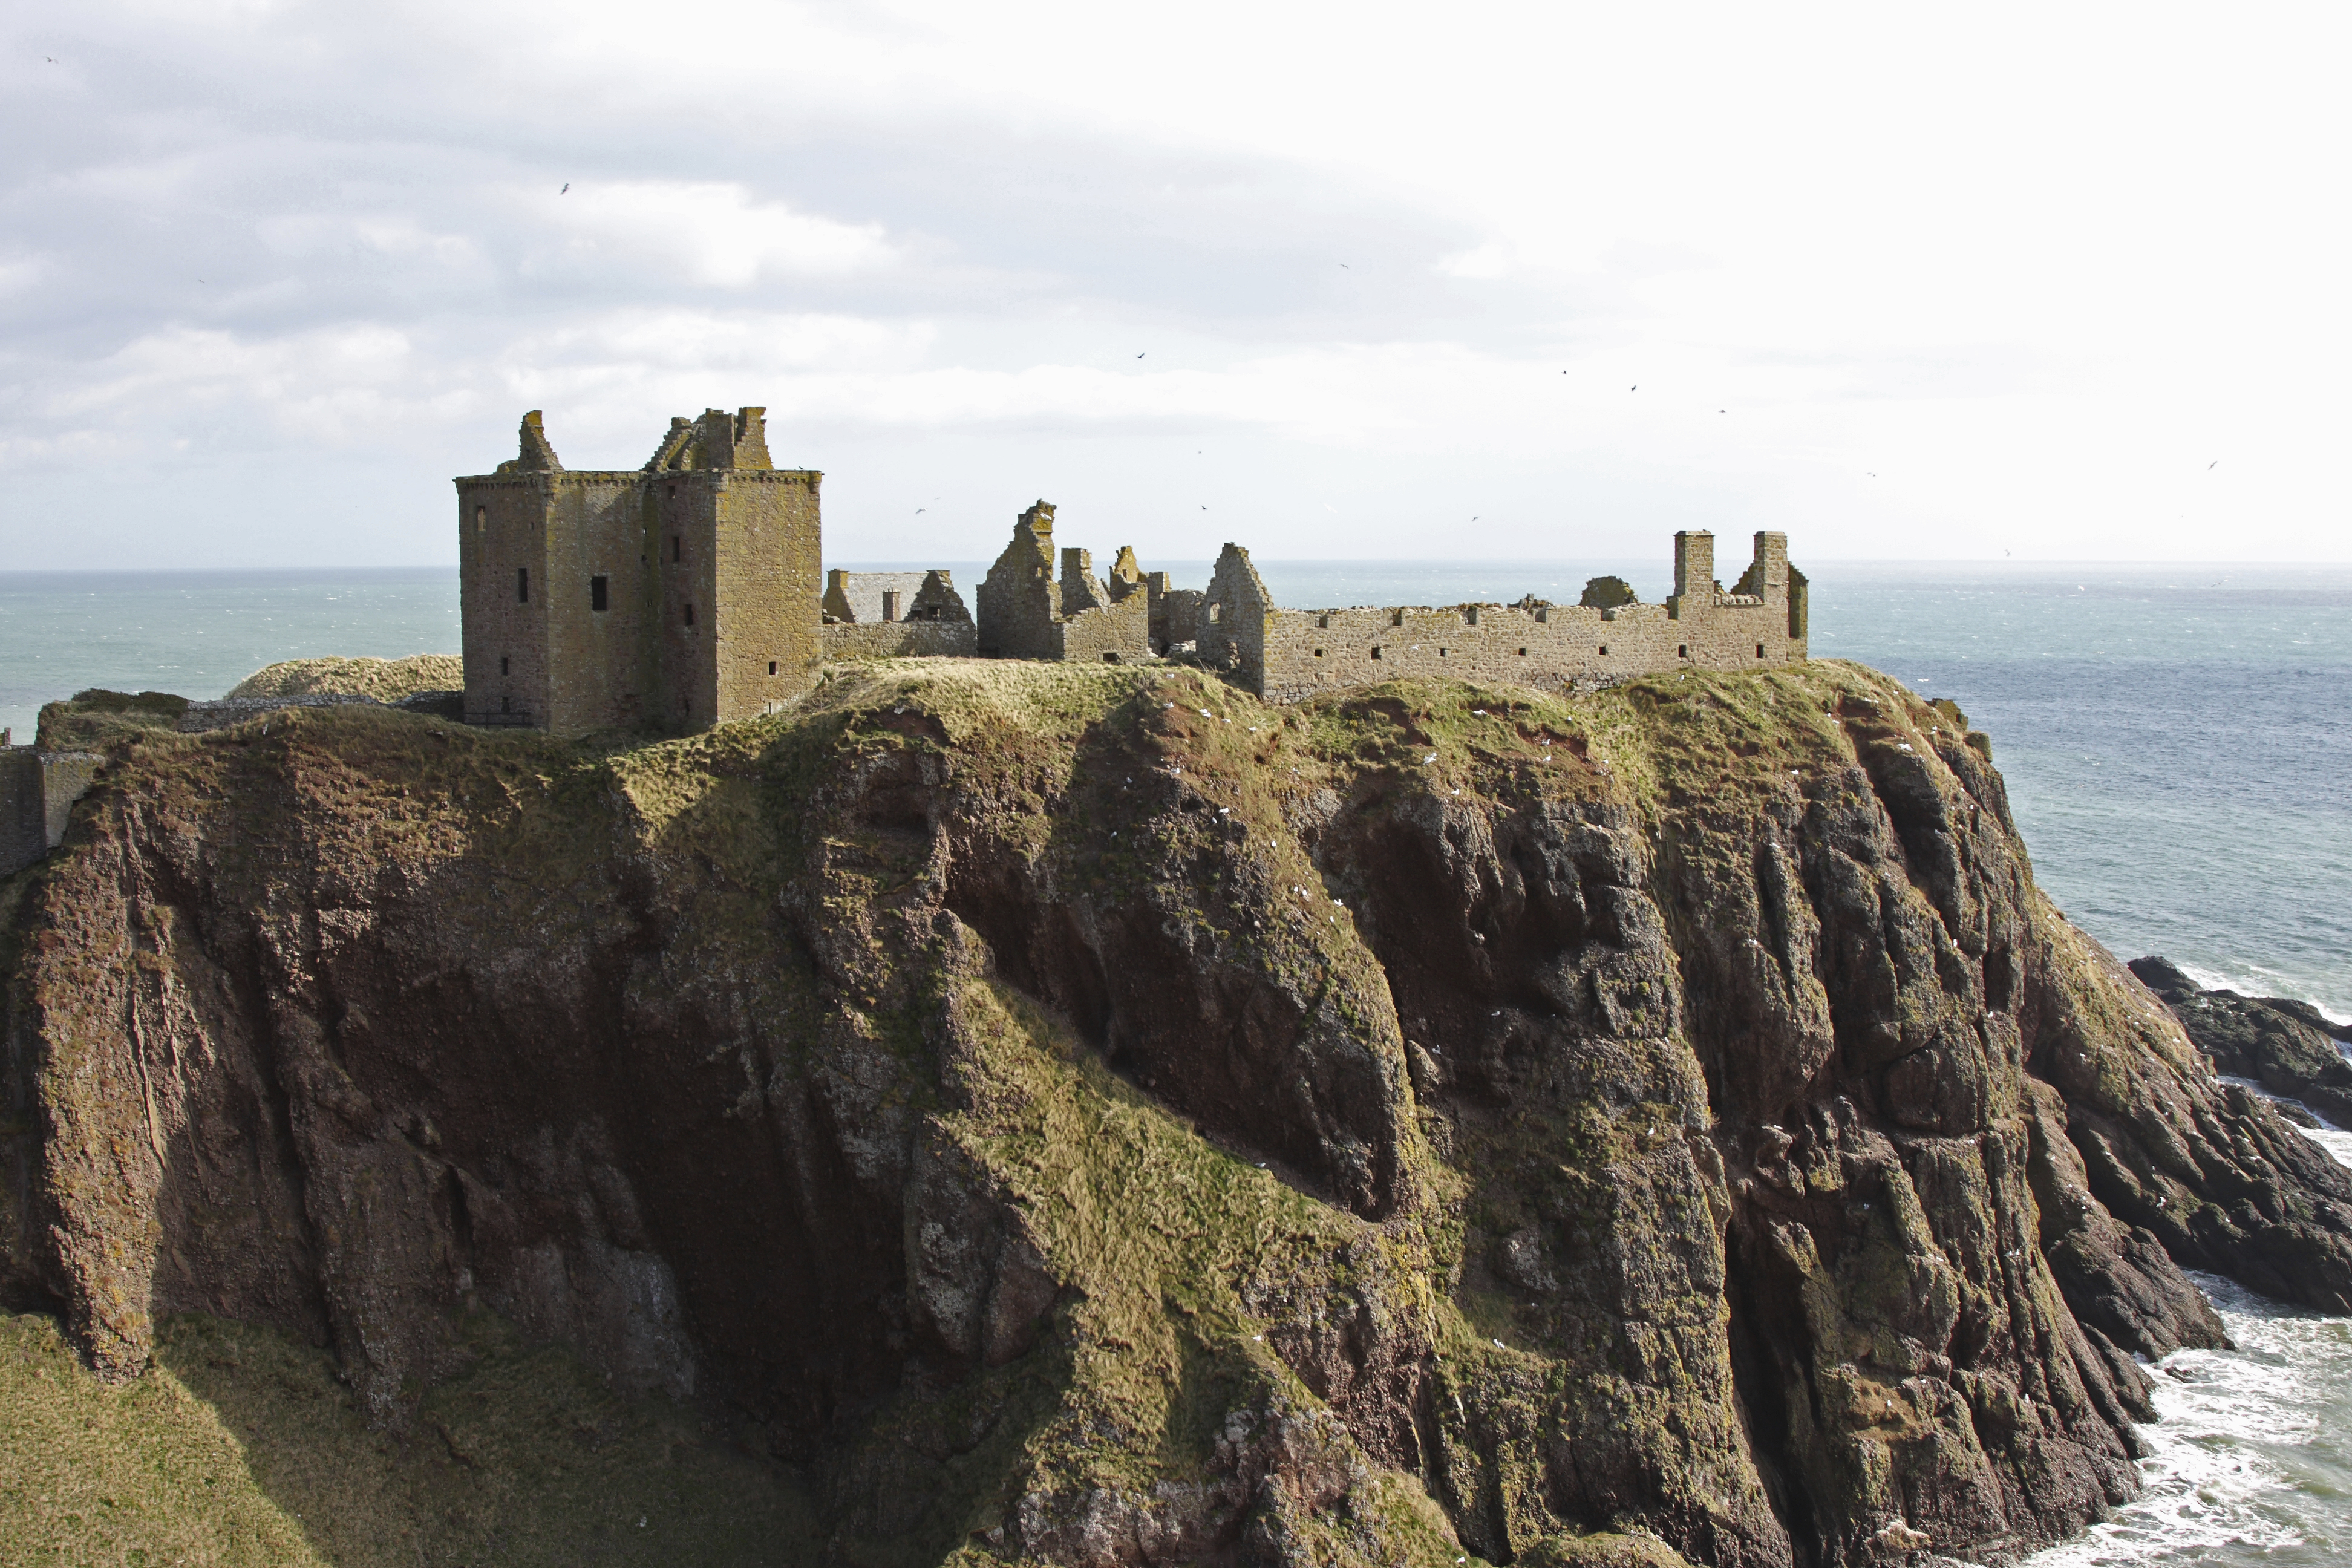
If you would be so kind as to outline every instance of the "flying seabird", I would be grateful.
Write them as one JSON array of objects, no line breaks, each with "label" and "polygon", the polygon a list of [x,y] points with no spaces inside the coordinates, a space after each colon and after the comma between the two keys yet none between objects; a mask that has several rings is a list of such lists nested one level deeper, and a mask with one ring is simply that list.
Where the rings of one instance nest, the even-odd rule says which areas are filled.
[{"label": "flying seabird", "polygon": [[568,194],[569,186],[569,183],[565,182],[559,193],[560,195],[563,194]]}]

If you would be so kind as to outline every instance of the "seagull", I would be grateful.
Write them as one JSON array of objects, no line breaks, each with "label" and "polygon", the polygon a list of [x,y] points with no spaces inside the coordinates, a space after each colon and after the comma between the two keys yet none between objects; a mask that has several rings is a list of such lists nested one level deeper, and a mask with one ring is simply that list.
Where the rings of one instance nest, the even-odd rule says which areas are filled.
[{"label": "seagull", "polygon": [[919,507],[915,510],[915,515],[920,515],[925,511],[925,508]]},{"label": "seagull", "polygon": [[47,63],[58,63],[55,57],[44,57]]},{"label": "seagull", "polygon": [[1139,353],[1135,357],[1139,360],[1146,357],[1145,353]]},{"label": "seagull", "polygon": [[567,181],[562,186],[559,193],[560,195],[563,194],[568,194],[569,184]]},{"label": "seagull", "polygon": [[1200,510],[1205,510],[1209,509],[1204,504],[1200,507]]},{"label": "seagull", "polygon": [[2214,459],[2211,463],[2209,463],[2209,471],[2217,467],[2218,467],[2218,459]]},{"label": "seagull", "polygon": [[1629,391],[1634,392],[1638,392],[1638,384],[1629,388]]},{"label": "seagull", "polygon": [[1350,269],[1349,264],[1339,264],[1341,269]]}]

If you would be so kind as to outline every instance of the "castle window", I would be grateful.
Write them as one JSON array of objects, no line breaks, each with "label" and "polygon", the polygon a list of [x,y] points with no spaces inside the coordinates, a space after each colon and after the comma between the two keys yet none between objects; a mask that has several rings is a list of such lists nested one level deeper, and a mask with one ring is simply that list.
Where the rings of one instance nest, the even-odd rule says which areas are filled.
[{"label": "castle window", "polygon": [[486,532],[487,518],[487,508],[477,506],[474,520],[478,540]]},{"label": "castle window", "polygon": [[509,675],[509,659],[508,656],[501,656],[499,662],[499,672],[502,677]]},{"label": "castle window", "polygon": [[609,608],[608,578],[604,574],[591,575],[591,609],[594,612],[604,612]]},{"label": "castle window", "polygon": [[778,661],[771,660],[768,665],[768,674],[772,677],[777,675],[779,669]]},{"label": "castle window", "polygon": [[511,712],[511,698],[503,695],[500,699],[500,712],[503,714]]},{"label": "castle window", "polygon": [[684,625],[690,627],[695,625],[695,614],[693,605],[689,602],[683,605],[683,619]]},{"label": "castle window", "polygon": [[1442,646],[1438,650],[1439,656],[1442,658],[1447,657],[1449,650]]},{"label": "castle window", "polygon": [[1313,657],[1319,658],[1325,657],[1325,650],[1319,647],[1313,650]]},{"label": "castle window", "polygon": [[1370,658],[1375,660],[1381,660],[1383,658],[1382,647],[1376,646],[1370,649]]},{"label": "castle window", "polygon": [[1678,658],[1687,658],[1689,655],[1689,649],[1687,645],[1678,645]]},{"label": "castle window", "polygon": [[1764,644],[1760,643],[1757,645],[1757,658],[1766,658],[1766,649]]},{"label": "castle window", "polygon": [[679,562],[682,558],[682,535],[673,535],[673,562]]},{"label": "castle window", "polygon": [[1600,645],[1598,649],[1600,656],[1604,657],[1608,656],[1609,650],[1607,645]]},{"label": "castle window", "polygon": [[519,567],[517,578],[518,602],[527,603],[529,599],[529,574],[527,567]]}]

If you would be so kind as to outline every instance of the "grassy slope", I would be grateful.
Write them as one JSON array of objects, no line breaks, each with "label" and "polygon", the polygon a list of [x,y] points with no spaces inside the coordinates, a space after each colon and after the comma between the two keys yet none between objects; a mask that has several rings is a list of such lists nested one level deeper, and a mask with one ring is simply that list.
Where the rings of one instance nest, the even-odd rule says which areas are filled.
[{"label": "grassy slope", "polygon": [[624,1402],[562,1352],[521,1346],[492,1319],[475,1324],[480,1361],[429,1396],[415,1429],[402,1436],[370,1431],[325,1353],[262,1330],[190,1318],[166,1326],[154,1369],[124,1387],[106,1387],[79,1365],[47,1318],[0,1319],[0,1561],[10,1564],[373,1565],[494,1562],[503,1564],[800,1563],[808,1511],[789,1477],[706,1434],[691,1414],[662,1404]]},{"label": "grassy slope", "polygon": [[389,702],[425,690],[457,690],[464,685],[462,658],[452,655],[420,654],[398,659],[370,658],[329,658],[285,661],[265,667],[227,692],[231,698],[276,698],[320,694],[345,694],[364,696]]},{"label": "grassy slope", "polygon": [[[1789,771],[1843,766],[1852,756],[1829,712],[1843,693],[1867,694],[1902,722],[1935,717],[1884,679],[1843,664],[1755,677],[1670,676],[1576,700],[1455,685],[1397,685],[1306,708],[1271,708],[1193,671],[921,660],[838,673],[795,712],[681,740],[610,748],[472,731],[389,711],[316,712],[279,722],[341,763],[359,853],[448,854],[453,844],[551,868],[608,852],[612,791],[626,795],[649,847],[720,866],[747,910],[764,904],[797,858],[786,804],[847,748],[918,742],[894,731],[891,705],[920,706],[961,755],[1061,752],[1093,723],[1152,721],[1200,786],[1276,837],[1285,803],[1366,768],[1496,801],[1609,794],[1646,813],[1707,795],[1780,788]],[[1270,1312],[1311,1315],[1352,1294],[1416,1317],[1460,1385],[1512,1385],[1544,1373],[1540,1346],[1564,1325],[1521,1319],[1510,1302],[1456,1293],[1462,1225],[1503,1231],[1515,1221],[1513,1169],[1577,1145],[1580,1166],[1640,1160],[1643,1124],[1493,1128],[1420,1175],[1440,1202],[1432,1220],[1381,1226],[1316,1203],[1220,1149],[1139,1094],[1020,995],[968,981],[962,1003],[986,1036],[980,1111],[947,1119],[948,1135],[1030,1214],[1055,1276],[1077,1286],[1068,1334],[1030,1356],[937,1400],[910,1397],[872,1416],[835,1478],[853,1489],[907,1485],[891,1460],[992,1401],[1003,1410],[989,1437],[919,1477],[935,1490],[926,1535],[943,1553],[976,1562],[1014,1474],[1135,1491],[1200,1474],[1216,1415],[1243,1405],[1301,1410],[1315,1403],[1265,1343]],[[156,1369],[123,1389],[104,1389],[77,1367],[43,1322],[18,1319],[9,1327],[0,1376],[0,1532],[24,1561],[373,1562],[789,1562],[810,1539],[807,1511],[784,1476],[703,1433],[687,1412],[618,1402],[557,1352],[525,1350],[484,1322],[475,1370],[431,1394],[419,1429],[403,1440],[367,1432],[322,1354],[248,1328],[186,1321],[166,1326]],[[1322,1560],[1454,1561],[1451,1533],[1412,1477],[1365,1475],[1312,1530]],[[225,785],[241,730],[199,739],[149,731],[130,747],[131,765],[185,772],[196,791]],[[1299,931],[1318,964],[1370,964],[1339,910]],[[1598,1537],[1541,1545],[1538,1561],[1663,1561],[1649,1544]]]}]

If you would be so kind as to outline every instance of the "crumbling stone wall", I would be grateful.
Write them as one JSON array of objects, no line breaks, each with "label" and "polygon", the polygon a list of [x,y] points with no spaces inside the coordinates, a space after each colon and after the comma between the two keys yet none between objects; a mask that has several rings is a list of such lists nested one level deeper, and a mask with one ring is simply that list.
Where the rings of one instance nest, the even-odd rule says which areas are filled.
[{"label": "crumbling stone wall", "polygon": [[1149,600],[1149,639],[1153,652],[1164,655],[1197,639],[1202,605],[1206,596],[1204,591],[1172,588],[1170,573],[1156,572],[1143,574],[1139,585]]},{"label": "crumbling stone wall", "polygon": [[1209,590],[1199,642],[1202,657],[1232,669],[1260,696],[1281,701],[1404,677],[1447,677],[1559,689],[1685,668],[1755,669],[1802,661],[1807,656],[1801,598],[1791,595],[1803,580],[1788,563],[1784,534],[1759,533],[1748,579],[1761,592],[1727,595],[1713,579],[1712,535],[1687,531],[1677,535],[1676,593],[1664,605],[1597,608],[1536,604],[1296,611],[1274,607],[1244,550],[1228,543]]},{"label": "crumbling stone wall", "polygon": [[1054,506],[1040,500],[1019,517],[1012,540],[990,569],[979,590],[978,649],[982,656],[1054,659],[1140,661],[1152,657],[1150,596],[1134,591],[1141,576],[1130,550],[1122,548],[1109,584],[1094,574],[1090,551],[1071,547],[1060,551],[1058,580],[1055,574]]},{"label": "crumbling stone wall", "polygon": [[836,569],[828,571],[823,609],[824,625],[866,625],[920,620],[971,623],[971,616],[948,571],[860,573]]},{"label": "crumbling stone wall", "polygon": [[1052,629],[1061,617],[1061,587],[1054,579],[1054,505],[1040,500],[1021,514],[1010,542],[992,565],[978,590],[978,647],[982,656],[1006,658],[1058,658],[1060,649]]},{"label": "crumbling stone wall", "polygon": [[1067,617],[1056,626],[1058,648],[1055,658],[1078,661],[1137,662],[1151,658],[1149,600],[1139,595],[1130,595],[1120,602],[1090,609]]},{"label": "crumbling stone wall", "polygon": [[961,620],[913,620],[871,624],[830,623],[821,627],[820,639],[825,661],[892,658],[940,657],[977,658],[977,626],[969,618]]},{"label": "crumbling stone wall", "polygon": [[30,865],[62,842],[74,804],[89,790],[104,758],[94,752],[41,751],[33,747],[0,746],[0,876],[10,876]]}]

